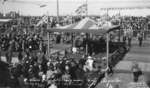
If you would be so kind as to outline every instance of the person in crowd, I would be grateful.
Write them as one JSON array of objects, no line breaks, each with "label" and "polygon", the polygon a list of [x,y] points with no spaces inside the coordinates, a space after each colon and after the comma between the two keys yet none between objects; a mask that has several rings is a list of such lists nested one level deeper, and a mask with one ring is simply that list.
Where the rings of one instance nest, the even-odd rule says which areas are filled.
[{"label": "person in crowd", "polygon": [[71,66],[69,70],[71,70],[69,72],[71,76],[71,78],[72,80],[77,78],[75,72],[77,69],[77,65],[75,61],[72,61],[71,64]]},{"label": "person in crowd", "polygon": [[142,33],[138,33],[137,35],[139,43],[139,47],[141,47],[143,43],[143,38]]},{"label": "person in crowd", "polygon": [[126,43],[126,39],[127,39],[125,35],[123,37],[123,42]]},{"label": "person in crowd", "polygon": [[38,78],[38,74],[39,70],[38,63],[36,62],[35,61],[33,65],[33,69],[34,77],[37,78]]},{"label": "person in crowd", "polygon": [[51,85],[47,88],[58,88],[55,82],[56,81],[52,81]]},{"label": "person in crowd", "polygon": [[137,62],[133,62],[131,69],[133,73],[133,80],[134,82],[138,82],[139,76],[142,75],[142,71],[141,70],[138,63]]},{"label": "person in crowd", "polygon": [[94,61],[91,56],[88,56],[88,58],[86,62],[86,66],[89,71],[93,71],[93,63]]},{"label": "person in crowd", "polygon": [[71,80],[71,77],[68,71],[64,71],[66,72],[62,75],[62,80],[66,81],[67,80]]},{"label": "person in crowd", "polygon": [[18,77],[19,84],[20,88],[26,88],[26,86],[24,80],[24,76],[22,75],[19,76],[21,77]]},{"label": "person in crowd", "polygon": [[128,46],[131,47],[131,45],[132,37],[130,36],[128,36]]},{"label": "person in crowd", "polygon": [[47,71],[46,76],[47,76],[47,80],[54,78],[55,71],[54,68],[53,64],[50,64]]},{"label": "person in crowd", "polygon": [[19,52],[18,55],[18,60],[21,62],[23,58],[22,52]]},{"label": "person in crowd", "polygon": [[109,68],[108,73],[112,76],[114,72],[112,64],[109,64],[108,66]]},{"label": "person in crowd", "polygon": [[149,73],[145,73],[145,76],[146,80],[145,81],[148,87],[150,87],[150,74]]}]

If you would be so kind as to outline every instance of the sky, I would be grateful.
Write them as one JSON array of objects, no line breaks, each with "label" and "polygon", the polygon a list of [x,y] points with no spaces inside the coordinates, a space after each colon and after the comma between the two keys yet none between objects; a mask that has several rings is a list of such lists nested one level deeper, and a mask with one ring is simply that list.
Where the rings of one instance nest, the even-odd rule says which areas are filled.
[{"label": "sky", "polygon": [[[56,15],[57,13],[57,0],[6,0],[8,1],[3,4],[2,5],[2,1],[4,0],[0,0],[0,12],[6,13],[10,11],[16,11],[23,15],[40,16],[42,16],[44,14],[52,15]],[[150,0],[87,0],[88,4],[88,15],[101,15],[106,13],[106,11],[102,10],[99,9],[101,8],[119,8],[132,7],[130,8],[137,7],[150,7]],[[59,0],[59,11],[60,15],[74,15],[75,13],[75,11],[78,7],[86,2],[86,0]],[[108,12],[110,15],[114,15],[120,12],[121,15],[128,15],[141,16],[145,16],[150,14],[150,9],[148,9],[144,8],[146,9],[141,9],[123,10],[111,10]],[[40,8],[40,5],[47,5],[46,7]]]}]

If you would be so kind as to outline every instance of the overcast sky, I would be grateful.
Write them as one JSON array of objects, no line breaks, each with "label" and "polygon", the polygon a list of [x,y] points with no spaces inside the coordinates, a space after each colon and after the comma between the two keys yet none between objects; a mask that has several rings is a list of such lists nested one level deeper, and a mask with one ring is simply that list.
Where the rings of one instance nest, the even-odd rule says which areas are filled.
[{"label": "overcast sky", "polygon": [[[3,0],[0,0],[0,12],[2,12],[6,13],[10,11],[15,11],[19,12],[23,15],[32,15],[37,16],[45,14],[49,13],[47,14],[51,15],[56,15],[56,11],[57,3],[56,5],[57,0],[8,0],[3,6],[2,1]],[[150,0],[88,0],[88,14],[91,15],[101,15],[107,12],[105,11],[100,10],[100,8],[108,8],[113,7],[111,8],[130,7],[150,7]],[[77,8],[79,6],[83,4],[87,0],[59,0],[59,9],[60,15],[69,15],[74,14],[74,12]],[[150,14],[150,10],[148,9],[135,9],[133,10],[121,10],[109,11],[109,14],[112,15],[120,12],[123,15],[132,15],[141,16],[148,15]],[[44,4],[48,6],[41,8],[39,6]]]}]

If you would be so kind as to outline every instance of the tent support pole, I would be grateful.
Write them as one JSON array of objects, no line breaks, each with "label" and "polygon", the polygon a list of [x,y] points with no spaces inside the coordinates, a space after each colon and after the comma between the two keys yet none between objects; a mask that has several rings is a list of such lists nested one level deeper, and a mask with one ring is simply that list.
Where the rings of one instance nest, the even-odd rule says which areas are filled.
[{"label": "tent support pole", "polygon": [[121,40],[121,29],[119,27],[119,43]]},{"label": "tent support pole", "polygon": [[72,45],[73,48],[74,46],[74,38],[73,33],[71,33]]},{"label": "tent support pole", "polygon": [[86,55],[88,55],[88,44],[86,42]]},{"label": "tent support pole", "polygon": [[47,47],[48,45],[47,49],[48,47],[47,51],[48,49],[47,54],[48,58],[49,57],[50,51],[50,42],[49,33],[48,31],[47,36],[48,42],[47,40],[48,44]]},{"label": "tent support pole", "polygon": [[108,71],[107,73],[109,66],[109,33],[106,34],[107,38],[107,40],[106,44],[107,42],[106,47],[106,54],[107,66],[105,74],[106,79],[108,76]]},{"label": "tent support pole", "polygon": [[86,55],[88,55],[88,42],[89,36],[87,32],[86,37],[86,41],[87,39],[86,44],[86,48],[85,46],[86,50]]}]

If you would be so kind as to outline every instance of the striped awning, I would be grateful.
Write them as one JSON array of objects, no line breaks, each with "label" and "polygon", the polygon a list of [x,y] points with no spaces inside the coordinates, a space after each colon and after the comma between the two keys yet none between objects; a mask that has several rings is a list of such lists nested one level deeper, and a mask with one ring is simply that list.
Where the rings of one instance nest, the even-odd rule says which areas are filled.
[{"label": "striped awning", "polygon": [[102,35],[113,30],[119,29],[117,28],[121,26],[117,25],[106,25],[108,26],[104,25],[100,27],[99,27],[95,21],[87,17],[87,18],[84,19],[77,23],[72,24],[65,26],[58,27],[56,28],[48,29],[48,32],[53,32],[51,31],[56,32],[82,32],[86,33],[99,34],[101,35],[102,33]]},{"label": "striped awning", "polygon": [[93,20],[87,17],[87,18],[81,20],[80,22],[72,24],[65,26],[58,27],[58,29],[98,29],[99,28],[96,22]]}]

